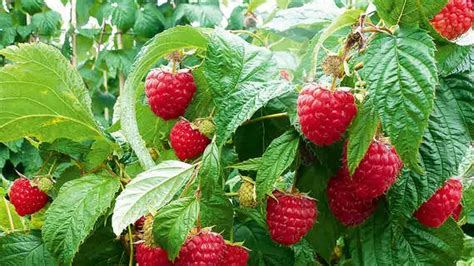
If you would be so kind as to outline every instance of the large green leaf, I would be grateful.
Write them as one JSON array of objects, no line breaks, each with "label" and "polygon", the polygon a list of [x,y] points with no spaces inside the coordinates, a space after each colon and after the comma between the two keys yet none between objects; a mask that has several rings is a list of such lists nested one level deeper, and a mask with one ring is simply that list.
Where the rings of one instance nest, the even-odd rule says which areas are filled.
[{"label": "large green leaf", "polygon": [[109,176],[89,175],[65,183],[61,188],[59,194],[46,212],[46,218],[43,229],[43,237],[45,244],[52,253],[64,264],[71,264],[75,254],[78,252],[80,246],[91,232],[100,216],[104,215],[110,207],[115,196],[120,186],[120,179]]},{"label": "large green leaf", "polygon": [[149,169],[155,165],[147,149],[144,141],[140,136],[136,120],[135,108],[136,98],[136,89],[143,89],[139,85],[146,72],[161,58],[167,54],[179,49],[185,49],[196,48],[205,50],[207,47],[207,39],[202,30],[197,28],[187,27],[176,27],[163,32],[157,35],[152,39],[143,47],[134,63],[126,81],[124,89],[121,94],[120,101],[121,110],[120,114],[122,130],[128,141],[135,152],[140,162],[145,169]]},{"label": "large green leaf", "polygon": [[364,68],[360,71],[363,78],[367,83],[370,96],[373,100],[377,112],[381,119],[383,130],[387,133],[404,163],[413,169],[421,171],[418,163],[417,152],[427,125],[429,115],[433,105],[435,87],[437,83],[437,69],[434,57],[434,44],[427,32],[414,28],[401,28],[394,34],[378,34],[370,43],[364,56]]},{"label": "large green leaf", "polygon": [[403,228],[399,228],[390,223],[386,211],[379,207],[378,212],[364,224],[353,231],[349,245],[351,250],[354,265],[392,265],[396,262],[396,265],[453,265],[456,260],[460,258],[460,252],[463,246],[463,232],[452,219],[448,220],[443,226],[437,229],[430,229],[425,227],[413,219]]},{"label": "large green leaf", "polygon": [[137,7],[134,1],[126,0],[113,0],[111,4],[107,5],[104,12],[107,16],[110,15],[112,24],[116,26],[121,30],[125,32],[133,26],[135,22],[136,14]]},{"label": "large green leaf", "polygon": [[441,76],[446,76],[451,74],[474,70],[474,45],[462,46],[458,45],[454,43],[448,43],[437,47],[436,58],[438,65],[439,71]]},{"label": "large green leaf", "polygon": [[297,185],[300,191],[309,193],[310,196],[316,199],[317,203],[318,216],[317,221],[305,237],[309,243],[326,262],[330,262],[337,240],[344,232],[345,228],[341,223],[336,220],[328,206],[328,201],[326,191],[327,182],[331,176],[331,172],[323,164],[314,163],[310,166],[306,167],[301,167],[298,174]]},{"label": "large green leaf", "polygon": [[9,266],[16,266],[20,265],[25,266],[52,266],[57,265],[56,259],[51,255],[42,240],[39,232],[34,231],[29,234],[16,233],[10,234],[4,237],[0,237],[0,265]]},{"label": "large green leaf", "polygon": [[349,138],[347,146],[347,158],[349,170],[351,175],[352,175],[362,159],[363,159],[375,134],[377,126],[379,122],[372,99],[369,96],[361,105],[358,110],[357,114],[350,126],[349,131]]},{"label": "large green leaf", "polygon": [[438,87],[434,110],[429,119],[429,125],[425,132],[422,145],[420,147],[420,155],[424,169],[425,174],[423,175],[408,170],[404,171],[390,190],[388,196],[391,213],[394,218],[401,221],[405,220],[443,184],[445,180],[458,174],[458,168],[470,144],[469,129],[466,122],[468,120],[466,115],[472,116],[471,112],[463,108],[468,108],[468,103],[472,103],[474,99],[473,94],[468,91],[469,86],[472,87],[474,83],[472,77],[469,81],[469,76],[455,75],[457,76],[441,80],[441,85]]},{"label": "large green leaf", "polygon": [[52,36],[58,34],[59,34],[61,28],[62,20],[61,16],[58,12],[54,11],[47,11],[42,13],[38,13],[32,16],[31,20],[31,24],[38,34],[48,36]]},{"label": "large green leaf", "polygon": [[474,101],[474,93],[472,89],[474,86],[474,70],[468,72],[451,75],[442,79],[441,84],[440,92],[437,94],[442,94],[445,100],[445,101],[449,102],[449,108],[453,108],[457,114],[461,117],[464,122],[466,128],[468,129],[470,137],[473,138],[474,134],[474,113],[472,110],[472,104]]},{"label": "large green leaf", "polygon": [[214,141],[209,145],[208,145],[203,154],[202,161],[198,176],[201,188],[202,196],[205,198],[211,198],[215,189],[222,191],[221,186],[219,183],[220,179],[221,169],[219,158],[219,150]]},{"label": "large green leaf", "polygon": [[[231,229],[232,231],[234,213],[232,204],[230,200],[223,192],[223,190],[219,191],[215,191],[213,195],[207,198],[201,198],[199,203],[200,205],[200,209],[201,225],[204,227],[213,227],[214,231],[222,233],[226,239],[230,234]],[[201,189],[205,187],[205,185],[201,187]]]},{"label": "large green leaf", "polygon": [[44,0],[20,0],[22,9],[31,15],[35,13],[40,12],[45,5]]},{"label": "large green leaf", "polygon": [[173,19],[175,23],[183,18],[187,18],[190,23],[195,22],[199,23],[199,26],[206,27],[212,27],[220,25],[223,18],[223,15],[219,8],[219,6],[206,4],[189,4],[183,3],[178,5],[173,15]]},{"label": "large green leaf", "polygon": [[435,15],[440,12],[443,7],[448,3],[448,0],[394,0],[390,1],[380,0],[374,0],[373,2],[377,8],[377,12],[379,16],[390,24],[405,23],[415,24],[426,21],[430,19]]},{"label": "large green leaf", "polygon": [[0,100],[2,108],[0,112],[0,141],[9,141],[28,136],[33,136],[42,141],[50,142],[57,138],[68,138],[73,140],[98,139],[105,139],[93,118],[90,108],[90,98],[79,74],[61,54],[54,47],[39,43],[36,44],[21,44],[17,47],[10,47],[0,51],[0,54],[15,63],[6,66],[0,70]]},{"label": "large green leaf", "polygon": [[193,197],[186,197],[174,201],[160,209],[153,223],[153,233],[155,241],[162,247],[167,250],[169,258],[174,260],[177,256],[181,247],[184,243],[189,232],[194,227],[199,215],[199,202]]},{"label": "large green leaf", "polygon": [[265,198],[267,194],[272,192],[274,187],[275,182],[278,178],[292,163],[294,161],[298,146],[299,141],[298,134],[291,129],[279,137],[274,139],[263,155],[261,164],[257,172],[256,183],[256,187],[257,199],[261,200]]},{"label": "large green leaf", "polygon": [[157,4],[149,3],[142,8],[137,12],[137,15],[133,29],[136,34],[149,38],[152,37],[161,30],[163,29],[162,21],[164,21],[163,14],[159,10],[156,5]]},{"label": "large green leaf", "polygon": [[272,56],[272,54],[269,50],[262,47],[257,47],[249,44],[241,38],[225,31],[219,30],[213,33],[210,39],[204,67],[204,71],[216,104],[219,109],[224,105],[230,94],[247,88],[256,83],[262,84],[270,80],[276,80],[279,76],[279,71],[275,68],[276,63]]},{"label": "large green leaf", "polygon": [[123,229],[150,211],[159,209],[172,200],[175,195],[184,185],[189,179],[194,168],[192,165],[177,161],[166,161],[140,174],[130,182],[117,198],[113,214],[112,223],[113,228],[116,235],[120,235]]}]

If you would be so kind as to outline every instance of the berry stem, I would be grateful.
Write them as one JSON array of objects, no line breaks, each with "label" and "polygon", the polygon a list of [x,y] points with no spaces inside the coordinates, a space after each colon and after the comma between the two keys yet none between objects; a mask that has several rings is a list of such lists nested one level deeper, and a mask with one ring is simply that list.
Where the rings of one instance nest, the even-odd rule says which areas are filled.
[{"label": "berry stem", "polygon": [[11,230],[13,232],[15,229],[13,221],[10,210],[10,208],[9,208],[7,200],[4,198],[3,197],[4,203],[6,208],[9,221]]},{"label": "berry stem", "polygon": [[226,193],[225,194],[225,195],[230,197],[237,196],[240,194],[237,192],[228,192]]},{"label": "berry stem", "polygon": [[257,122],[262,121],[267,119],[278,118],[288,117],[288,113],[286,112],[281,112],[283,113],[278,113],[262,116],[254,119],[248,120],[247,121],[242,124],[245,125],[246,125]]},{"label": "berry stem", "polygon": [[336,84],[337,80],[336,76],[333,76],[332,80],[331,85],[330,91],[333,92],[336,90]]}]

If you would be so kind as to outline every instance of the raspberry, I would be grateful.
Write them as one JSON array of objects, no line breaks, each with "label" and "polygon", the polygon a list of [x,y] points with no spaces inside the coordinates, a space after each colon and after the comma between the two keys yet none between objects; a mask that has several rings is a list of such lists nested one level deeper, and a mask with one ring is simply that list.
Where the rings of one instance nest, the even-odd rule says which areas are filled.
[{"label": "raspberry", "polygon": [[140,217],[138,220],[136,220],[134,224],[135,228],[137,231],[141,231],[142,230],[146,219],[145,216]]},{"label": "raspberry", "polygon": [[463,209],[461,202],[454,210],[451,215],[455,221],[459,221],[460,215],[462,211],[462,207]]},{"label": "raspberry", "polygon": [[240,205],[243,207],[250,208],[254,208],[257,206],[256,195],[255,184],[251,178],[247,177],[242,177],[243,181],[238,193]]},{"label": "raspberry", "polygon": [[22,177],[14,181],[10,189],[9,195],[10,201],[15,207],[17,213],[21,216],[32,214],[42,209],[46,204],[48,200],[48,195],[37,188],[39,187],[33,187],[28,179]]},{"label": "raspberry", "polygon": [[318,215],[315,200],[308,197],[302,194],[285,194],[277,191],[273,193],[274,198],[268,196],[266,221],[269,228],[271,238],[278,243],[285,245],[291,245],[300,241],[303,237],[312,227],[316,220]]},{"label": "raspberry", "polygon": [[155,114],[165,120],[175,119],[184,114],[187,107],[191,101],[196,89],[192,73],[187,69],[181,70],[174,74],[163,69],[152,69],[146,78],[145,91],[150,107]]},{"label": "raspberry", "polygon": [[[373,141],[369,146],[368,150],[353,174],[350,178],[355,190],[354,192],[358,198],[365,199],[369,199],[378,197],[385,193],[388,189],[395,181],[402,167],[402,162],[399,157],[394,148],[387,144],[385,144],[380,141]],[[345,169],[348,173],[347,156],[347,143],[344,148],[343,163]]]},{"label": "raspberry", "polygon": [[415,218],[422,224],[428,227],[438,227],[442,225],[449,217],[457,207],[460,203],[462,195],[462,185],[459,179],[450,178],[452,179],[448,179],[446,183],[432,195],[430,199],[421,205],[418,210],[414,214]]},{"label": "raspberry", "polygon": [[473,21],[474,17],[474,5],[472,0],[450,0],[446,6],[431,20],[431,23],[437,32],[447,39],[452,40],[457,38],[469,30]]},{"label": "raspberry", "polygon": [[177,122],[171,130],[170,134],[171,146],[173,148],[176,155],[180,160],[184,160],[193,158],[203,153],[205,149],[210,142],[210,140],[196,129],[193,129],[190,123],[184,120]]},{"label": "raspberry", "polygon": [[214,266],[218,266],[223,258],[224,254],[225,247],[225,243],[221,235],[218,234],[205,229],[204,229],[199,232],[186,240],[179,253],[178,257],[175,262],[175,266],[201,265]]},{"label": "raspberry", "polygon": [[323,146],[332,144],[340,139],[342,135],[346,130],[357,112],[357,109],[353,95],[349,92],[338,90],[333,92],[319,85],[308,85],[299,94],[297,102],[297,110],[302,131],[306,138],[315,144]]},{"label": "raspberry", "polygon": [[370,217],[377,207],[377,199],[358,199],[353,192],[354,188],[345,170],[341,170],[338,174],[330,179],[327,188],[328,203],[331,210],[335,217],[343,224],[347,226],[355,226],[360,224]]},{"label": "raspberry", "polygon": [[225,246],[224,255],[222,260],[220,264],[220,266],[246,266],[248,262],[249,258],[249,255],[247,250],[243,247],[239,245],[231,244],[226,244]]},{"label": "raspberry", "polygon": [[144,243],[140,243],[140,244],[135,245],[136,249],[136,253],[135,254],[138,265],[143,266],[170,266],[173,264],[168,260],[167,253],[164,249],[163,249],[159,247],[151,248],[152,247],[147,247]]}]

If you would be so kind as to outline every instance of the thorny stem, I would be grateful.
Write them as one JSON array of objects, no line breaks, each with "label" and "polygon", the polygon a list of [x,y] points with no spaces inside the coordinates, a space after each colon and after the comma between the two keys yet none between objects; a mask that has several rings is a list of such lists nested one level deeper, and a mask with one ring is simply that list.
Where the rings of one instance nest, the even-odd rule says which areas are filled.
[{"label": "thorny stem", "polygon": [[48,156],[44,162],[41,167],[36,173],[36,175],[38,175],[42,172],[44,168],[47,164],[52,156],[53,153],[51,151]]},{"label": "thorny stem", "polygon": [[4,198],[3,197],[4,203],[6,208],[9,221],[10,225],[10,227],[12,231],[12,233],[15,229],[12,216],[11,215],[10,208],[9,208],[7,200]]},{"label": "thorny stem", "polygon": [[278,118],[288,117],[288,113],[286,112],[281,112],[283,113],[278,113],[262,116],[259,117],[254,119],[248,120],[241,125],[246,125],[257,122],[262,121],[267,119]]},{"label": "thorny stem", "polygon": [[50,176],[52,171],[54,170],[52,169],[56,166],[57,158],[55,158],[49,170],[47,175]]}]

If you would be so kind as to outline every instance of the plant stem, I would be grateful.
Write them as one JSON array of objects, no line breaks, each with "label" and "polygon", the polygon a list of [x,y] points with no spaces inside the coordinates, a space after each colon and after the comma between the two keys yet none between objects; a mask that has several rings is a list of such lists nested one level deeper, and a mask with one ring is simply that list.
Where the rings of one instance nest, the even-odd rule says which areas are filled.
[{"label": "plant stem", "polygon": [[130,249],[129,266],[133,266],[134,249],[133,244],[133,235],[131,231],[131,227],[129,224],[128,229],[129,239]]},{"label": "plant stem", "polygon": [[78,65],[77,64],[77,46],[76,33],[77,23],[76,4],[77,6],[76,0],[71,0],[71,15],[70,22],[72,30],[71,37],[72,55],[71,60],[71,64],[74,66]]},{"label": "plant stem", "polygon": [[250,120],[248,120],[241,125],[246,125],[257,122],[262,121],[267,119],[278,118],[288,117],[288,113],[287,112],[283,112],[281,113],[277,113],[263,116]]},{"label": "plant stem", "polygon": [[334,92],[336,88],[336,84],[337,80],[336,76],[333,76],[332,80],[331,85],[330,91],[333,92]]},{"label": "plant stem", "polygon": [[[121,71],[119,74],[119,86],[120,94],[121,96],[124,88],[125,81],[125,77],[123,73]],[[122,48],[123,50],[123,42],[122,33],[123,32],[119,31],[117,33],[117,49],[121,50]]]},{"label": "plant stem", "polygon": [[225,193],[225,195],[230,197],[234,196],[238,196],[240,194],[237,192],[229,192]]},{"label": "plant stem", "polygon": [[262,38],[256,34],[252,32],[245,30],[231,30],[232,33],[239,34],[246,34],[258,40],[262,45],[266,46],[266,44]]},{"label": "plant stem", "polygon": [[9,221],[10,225],[10,227],[12,231],[12,233],[15,229],[12,216],[11,215],[10,208],[9,208],[7,200],[4,198],[3,197],[4,203],[6,208]]}]

